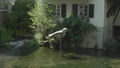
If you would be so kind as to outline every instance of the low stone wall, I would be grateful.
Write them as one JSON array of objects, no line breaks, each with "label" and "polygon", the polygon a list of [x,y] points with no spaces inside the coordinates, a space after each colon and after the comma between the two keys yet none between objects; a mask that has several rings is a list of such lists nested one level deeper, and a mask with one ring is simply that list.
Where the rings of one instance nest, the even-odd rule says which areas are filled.
[{"label": "low stone wall", "polygon": [[97,45],[97,32],[95,31],[93,32],[92,32],[84,36],[84,40],[82,44],[80,46],[84,48],[95,48]]},{"label": "low stone wall", "polygon": [[81,43],[81,47],[88,48],[93,48],[104,49],[103,45],[104,43],[104,34],[103,27],[97,27],[97,30],[88,34],[84,36],[84,40],[82,44]]}]

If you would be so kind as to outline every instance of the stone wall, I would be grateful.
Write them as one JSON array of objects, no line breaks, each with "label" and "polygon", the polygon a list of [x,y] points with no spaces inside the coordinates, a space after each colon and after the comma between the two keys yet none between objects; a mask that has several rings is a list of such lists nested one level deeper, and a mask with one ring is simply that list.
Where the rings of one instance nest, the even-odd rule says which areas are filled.
[{"label": "stone wall", "polygon": [[101,27],[98,27],[96,28],[97,30],[88,34],[84,36],[84,40],[81,46],[81,47],[86,48],[96,48],[103,49],[104,48],[103,45],[103,41],[99,41],[102,40],[103,40],[103,29],[105,28]]},{"label": "stone wall", "polygon": [[97,31],[93,31],[95,32],[92,32],[84,36],[84,40],[82,44],[81,43],[80,47],[87,48],[95,48],[97,45],[98,47],[97,42]]}]

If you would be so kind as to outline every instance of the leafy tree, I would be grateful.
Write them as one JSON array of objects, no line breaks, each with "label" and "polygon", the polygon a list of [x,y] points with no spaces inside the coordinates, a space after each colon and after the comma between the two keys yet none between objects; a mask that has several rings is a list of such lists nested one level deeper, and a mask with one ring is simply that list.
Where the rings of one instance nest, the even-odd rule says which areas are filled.
[{"label": "leafy tree", "polygon": [[16,4],[12,6],[12,9],[10,13],[8,13],[9,18],[8,16],[8,21],[9,22],[5,23],[6,28],[7,28],[12,32],[14,36],[22,36],[23,34],[30,33],[31,32],[31,28],[28,26],[33,22],[28,18],[30,18],[30,14],[29,16],[28,11],[30,11],[34,6],[34,1],[36,0],[16,0],[15,3]]},{"label": "leafy tree", "polygon": [[4,43],[8,42],[12,40],[11,33],[11,32],[7,30],[3,27],[0,27],[0,44],[1,44],[3,45],[0,45],[1,46],[5,46],[3,44],[6,44]]},{"label": "leafy tree", "polygon": [[52,28],[55,27],[55,23],[53,13],[52,3],[51,5],[48,1],[49,0],[36,0],[35,3],[34,7],[29,13],[30,17],[31,15],[32,25],[29,26],[33,29],[33,30],[35,34],[35,38],[37,39],[39,43],[42,43],[43,41],[46,37],[51,31]]}]

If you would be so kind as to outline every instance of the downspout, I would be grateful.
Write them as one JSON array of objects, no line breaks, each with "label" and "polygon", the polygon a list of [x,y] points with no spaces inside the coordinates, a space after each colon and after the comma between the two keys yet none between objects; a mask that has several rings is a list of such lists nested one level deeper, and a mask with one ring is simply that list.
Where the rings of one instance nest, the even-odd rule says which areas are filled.
[{"label": "downspout", "polygon": [[106,42],[106,37],[105,39],[106,35],[106,26],[107,20],[106,16],[107,6],[107,0],[105,0],[104,7],[104,25],[103,29],[104,27],[103,31],[104,29],[103,34],[103,47],[105,42]]}]

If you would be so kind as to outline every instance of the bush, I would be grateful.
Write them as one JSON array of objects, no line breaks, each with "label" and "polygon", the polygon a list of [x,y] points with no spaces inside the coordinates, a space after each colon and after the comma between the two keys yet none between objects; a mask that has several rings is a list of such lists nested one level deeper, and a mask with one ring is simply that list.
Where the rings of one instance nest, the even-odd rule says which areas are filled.
[{"label": "bush", "polygon": [[12,32],[14,36],[21,36],[27,33],[31,33],[32,32],[30,27],[28,26],[31,25],[32,21],[30,19],[30,15],[28,13],[34,6],[34,0],[16,0],[15,3],[15,5],[13,5],[10,13],[8,13],[8,20],[5,24],[6,28],[10,30],[8,31],[11,31]]},{"label": "bush", "polygon": [[120,42],[117,41],[113,39],[110,39],[112,40],[107,40],[109,41],[105,42],[104,46],[108,51],[115,52],[120,52]]},{"label": "bush", "polygon": [[35,0],[36,2],[35,1],[35,6],[29,13],[30,17],[31,15],[32,24],[29,26],[33,29],[34,33],[35,39],[37,39],[37,41],[41,46],[42,44],[46,39],[46,38],[53,28],[55,25],[56,27],[55,21],[54,23],[54,18],[52,14],[53,13],[52,8],[51,6],[53,5],[50,6],[48,0]]},{"label": "bush", "polygon": [[12,41],[12,37],[11,32],[7,31],[5,28],[1,27],[0,30],[0,44],[4,45],[3,44],[10,41],[11,39]]},{"label": "bush", "polygon": [[12,50],[16,51],[15,54],[15,55],[19,55],[22,56],[30,54],[35,51],[39,48],[39,46],[37,42],[33,37],[31,40],[26,40],[24,45],[21,46]]},{"label": "bush", "polygon": [[83,39],[84,35],[85,35],[90,32],[94,31],[96,29],[95,26],[94,26],[90,23],[89,22],[88,20],[87,22],[87,18],[83,16],[74,16],[72,15],[64,19],[63,23],[58,24],[60,25],[60,28],[64,28],[64,27],[68,28],[68,31],[65,36],[62,42],[66,44],[64,45],[68,45],[63,47],[70,48],[70,47],[73,48],[78,48],[82,42],[84,38]]},{"label": "bush", "polygon": [[32,39],[26,43],[27,46],[31,48],[34,48],[39,47],[39,46],[36,40],[34,38]]}]

